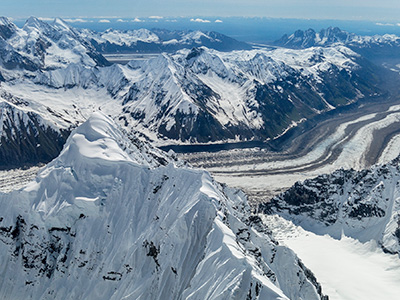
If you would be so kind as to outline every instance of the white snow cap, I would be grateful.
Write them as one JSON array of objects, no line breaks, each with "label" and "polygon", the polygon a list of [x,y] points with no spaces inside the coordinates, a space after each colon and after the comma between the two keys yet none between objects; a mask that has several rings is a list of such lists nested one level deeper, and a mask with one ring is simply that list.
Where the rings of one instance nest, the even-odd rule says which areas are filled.
[{"label": "white snow cap", "polygon": [[[121,130],[111,118],[100,112],[95,112],[90,118],[75,130],[71,134],[66,143],[63,150],[60,155],[53,163],[60,164],[65,166],[72,165],[76,165],[80,160],[101,160],[104,162],[123,162],[132,163],[148,167],[156,167],[160,165],[160,162],[166,163],[173,160],[161,151],[157,149],[150,147],[146,144],[136,139],[130,141],[121,131]],[[90,163],[87,161],[84,163]]]}]

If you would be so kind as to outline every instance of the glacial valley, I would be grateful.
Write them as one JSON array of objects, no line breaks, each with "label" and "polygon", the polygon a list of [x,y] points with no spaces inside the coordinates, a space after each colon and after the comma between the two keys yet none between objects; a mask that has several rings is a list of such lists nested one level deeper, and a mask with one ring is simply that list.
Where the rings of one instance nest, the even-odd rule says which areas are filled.
[{"label": "glacial valley", "polygon": [[393,35],[361,36],[330,27],[319,32],[312,30],[298,31],[264,47],[251,45],[212,31],[118,30],[95,31],[75,28],[58,17],[51,23],[31,16],[21,29],[4,16],[0,21],[0,299],[243,299],[337,300],[380,299],[397,300],[400,290],[400,103],[400,37]]}]

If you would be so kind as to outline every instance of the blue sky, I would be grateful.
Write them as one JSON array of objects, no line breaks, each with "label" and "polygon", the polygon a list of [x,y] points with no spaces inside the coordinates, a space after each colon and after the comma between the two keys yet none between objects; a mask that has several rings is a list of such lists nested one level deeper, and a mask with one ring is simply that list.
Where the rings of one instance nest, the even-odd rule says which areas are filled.
[{"label": "blue sky", "polygon": [[188,0],[107,0],[0,0],[0,11],[2,15],[15,18],[25,18],[30,16],[47,17],[53,17],[57,16],[64,17],[138,17],[161,16],[167,17],[192,16],[219,16],[223,17],[234,16],[252,16],[279,18],[326,19],[357,20],[365,20],[395,22],[400,21],[400,1],[394,0],[328,0],[209,0],[196,1]]}]

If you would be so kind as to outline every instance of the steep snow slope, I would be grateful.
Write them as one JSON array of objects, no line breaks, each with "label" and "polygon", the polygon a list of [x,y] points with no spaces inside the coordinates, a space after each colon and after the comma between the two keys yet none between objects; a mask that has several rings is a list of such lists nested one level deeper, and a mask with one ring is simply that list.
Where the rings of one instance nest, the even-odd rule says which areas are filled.
[{"label": "steep snow slope", "polygon": [[400,254],[400,173],[399,160],[395,159],[391,163],[361,171],[339,169],[330,175],[324,175],[296,184],[280,196],[273,198],[271,202],[263,204],[259,207],[268,214],[276,213],[290,220],[308,230],[318,234],[328,234],[337,239],[344,235],[357,239],[363,243],[372,240],[376,241],[386,253]]},{"label": "steep snow slope", "polygon": [[214,142],[224,140],[241,140],[274,138],[296,123],[323,111],[331,110],[377,92],[376,83],[372,76],[368,76],[370,69],[364,67],[364,61],[355,53],[344,47],[316,48],[301,50],[291,50],[279,49],[271,51],[264,50],[238,51],[226,53],[204,48],[180,51],[174,54],[162,54],[156,58],[145,61],[132,61],[127,66],[115,65],[105,68],[93,68],[72,64],[65,68],[40,73],[32,80],[36,83],[59,89],[69,89],[77,87],[88,89],[104,88],[119,102],[109,114],[118,119],[129,128],[137,128],[159,143],[173,143]]},{"label": "steep snow slope", "polygon": [[0,294],[2,299],[193,299],[321,299],[321,288],[312,274],[288,248],[275,244],[259,218],[252,216],[242,194],[225,188],[214,182],[208,173],[188,167],[135,138],[128,140],[108,117],[97,113],[72,133],[59,157],[41,170],[36,179],[23,190],[0,195],[0,273],[7,276],[0,276]]}]

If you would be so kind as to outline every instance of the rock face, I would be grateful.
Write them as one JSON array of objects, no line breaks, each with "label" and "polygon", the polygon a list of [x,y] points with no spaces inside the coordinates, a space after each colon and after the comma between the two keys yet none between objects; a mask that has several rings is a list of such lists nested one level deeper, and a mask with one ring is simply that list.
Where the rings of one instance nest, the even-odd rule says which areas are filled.
[{"label": "rock face", "polygon": [[107,116],[96,114],[71,134],[60,156],[40,171],[37,178],[23,190],[0,195],[0,270],[2,274],[0,295],[2,299],[58,299],[62,298],[87,299],[323,299],[320,286],[313,275],[289,249],[275,243],[258,217],[252,216],[243,194],[223,187],[213,181],[208,173],[193,169],[136,139],[128,140]]},{"label": "rock face", "polygon": [[363,242],[374,240],[379,243],[385,252],[400,254],[400,203],[399,199],[400,175],[399,158],[388,164],[361,171],[347,170],[339,170],[329,175],[322,175],[302,183],[297,183],[283,194],[260,206],[261,210],[268,214],[276,213],[317,234],[328,234],[336,238],[340,238],[342,234],[355,238]]},{"label": "rock face", "polygon": [[0,168],[9,168],[34,165],[40,162],[50,161],[58,155],[64,144],[69,133],[52,126],[38,115],[32,112],[25,112],[5,102],[0,104],[0,123],[2,127],[0,138],[0,160],[2,163]]}]

